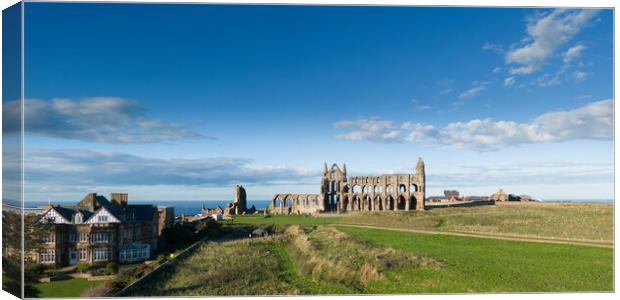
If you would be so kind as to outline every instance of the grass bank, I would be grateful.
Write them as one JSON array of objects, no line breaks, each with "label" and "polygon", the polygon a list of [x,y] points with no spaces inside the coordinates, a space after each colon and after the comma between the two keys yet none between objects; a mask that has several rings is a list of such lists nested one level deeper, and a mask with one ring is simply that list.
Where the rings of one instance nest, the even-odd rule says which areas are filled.
[{"label": "grass bank", "polygon": [[245,295],[298,294],[298,288],[288,280],[282,280],[282,274],[288,271],[283,267],[279,254],[273,251],[274,243],[273,237],[263,240],[244,240],[220,243],[212,243],[206,244],[188,257],[168,266],[147,280],[128,296],[190,296]]},{"label": "grass bank", "polygon": [[407,266],[414,268],[430,266],[433,261],[363,241],[330,227],[309,228],[307,232],[297,227],[296,231],[274,237],[241,240],[221,243],[210,243],[175,264],[166,267],[132,290],[128,296],[205,296],[228,295],[286,295],[347,294],[364,293],[366,284],[374,280],[383,280],[385,272]]}]

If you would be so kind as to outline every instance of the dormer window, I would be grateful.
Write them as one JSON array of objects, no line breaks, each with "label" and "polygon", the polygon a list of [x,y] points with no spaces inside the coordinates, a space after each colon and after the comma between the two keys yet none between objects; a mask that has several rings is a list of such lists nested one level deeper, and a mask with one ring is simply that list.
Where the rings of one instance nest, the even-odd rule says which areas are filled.
[{"label": "dormer window", "polygon": [[83,222],[83,217],[81,213],[78,213],[74,215],[74,222],[75,224],[79,224]]},{"label": "dormer window", "polygon": [[100,222],[108,222],[108,216],[106,215],[99,215],[97,221]]}]

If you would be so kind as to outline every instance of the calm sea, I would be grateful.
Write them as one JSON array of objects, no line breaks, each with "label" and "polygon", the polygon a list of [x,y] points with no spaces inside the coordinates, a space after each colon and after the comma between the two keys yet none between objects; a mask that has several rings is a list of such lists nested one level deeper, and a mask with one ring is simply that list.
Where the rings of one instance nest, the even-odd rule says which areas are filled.
[{"label": "calm sea", "polygon": [[[179,216],[180,214],[193,215],[201,213],[202,207],[215,208],[218,206],[225,207],[227,203],[232,202],[232,200],[159,200],[155,201],[143,200],[130,200],[129,204],[152,204],[160,206],[172,206],[175,210],[175,215]],[[265,209],[271,202],[271,200],[247,200],[247,205],[249,209],[253,205],[258,209]],[[45,201],[27,201],[24,207],[36,207],[49,204]],[[69,205],[67,206],[75,205],[74,201],[70,202],[55,202],[52,204]]]}]

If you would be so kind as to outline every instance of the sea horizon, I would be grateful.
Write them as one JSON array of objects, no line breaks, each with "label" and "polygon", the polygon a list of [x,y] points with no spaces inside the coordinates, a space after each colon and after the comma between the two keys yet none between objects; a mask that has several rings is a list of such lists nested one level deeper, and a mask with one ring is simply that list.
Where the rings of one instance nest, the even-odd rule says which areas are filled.
[{"label": "sea horizon", "polygon": [[[233,203],[233,200],[131,200],[129,204],[151,204],[159,206],[170,206],[175,208],[175,215],[178,216],[182,214],[189,215],[195,215],[201,213],[203,206],[207,208],[215,208],[219,206],[223,208],[229,203]],[[542,199],[542,202],[553,202],[551,203],[563,202],[572,203],[570,202],[581,203],[614,203],[614,199]],[[60,205],[75,205],[76,201],[74,200],[60,200],[58,201],[25,201],[24,206],[26,208],[37,208],[42,206],[51,204]],[[264,209],[270,204],[272,200],[262,199],[256,199],[252,200],[247,200],[247,206],[250,207],[254,206],[258,209]],[[3,203],[18,206],[18,202],[5,199],[4,198]]]}]

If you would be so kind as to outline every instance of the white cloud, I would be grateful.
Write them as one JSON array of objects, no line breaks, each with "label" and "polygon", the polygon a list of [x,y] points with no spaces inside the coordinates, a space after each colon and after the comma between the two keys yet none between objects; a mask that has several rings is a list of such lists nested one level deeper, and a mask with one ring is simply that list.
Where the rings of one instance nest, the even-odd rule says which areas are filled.
[{"label": "white cloud", "polygon": [[530,65],[526,66],[513,68],[510,69],[510,74],[515,75],[525,75],[533,73],[539,70],[539,66],[535,65]]},{"label": "white cloud", "polygon": [[494,73],[498,73],[502,71],[502,68],[500,67],[496,67],[491,71]]},{"label": "white cloud", "polygon": [[462,100],[470,99],[476,96],[487,89],[487,87],[486,86],[490,83],[485,81],[486,82],[475,82],[473,83],[473,87],[469,89],[464,91],[458,95],[458,98]]},{"label": "white cloud", "polygon": [[[137,102],[117,97],[96,97],[79,100],[63,99],[54,99],[50,101],[27,99],[24,103],[25,131],[37,135],[58,138],[100,142],[121,143],[149,143],[174,140],[193,139],[201,139],[206,137],[180,125],[148,116],[145,111]],[[3,110],[5,114],[3,121],[4,133],[19,133],[19,127],[20,101],[11,101],[3,104]]]},{"label": "white cloud", "polygon": [[527,29],[528,36],[520,47],[515,48],[508,51],[505,58],[507,63],[518,65],[510,70],[512,74],[530,74],[539,70],[541,66],[558,48],[566,43],[574,37],[599,11],[592,9],[575,10],[563,9],[556,9],[548,13],[545,13],[533,18],[528,22]]},{"label": "white cloud", "polygon": [[338,129],[348,129],[350,133],[338,135],[337,138],[356,140],[367,140],[373,142],[424,142],[461,149],[471,149],[477,151],[495,151],[504,146],[516,145],[528,143],[555,142],[584,139],[597,140],[610,140],[613,136],[613,101],[609,99],[591,103],[582,107],[567,111],[548,112],[539,116],[530,122],[520,123],[512,121],[485,119],[476,119],[465,122],[454,122],[438,129],[431,125],[407,122],[398,127],[391,121],[375,119],[362,119],[354,121],[342,121],[333,125]]},{"label": "white cloud", "polygon": [[552,74],[545,73],[544,75],[538,77],[535,82],[538,86],[545,87],[560,84],[562,81],[560,77],[563,73],[563,71],[562,70],[552,75]]},{"label": "white cloud", "polygon": [[55,150],[29,149],[24,162],[28,175],[29,193],[37,193],[42,189],[56,189],[60,194],[72,191],[81,194],[99,190],[103,187],[113,187],[117,190],[123,190],[125,186],[140,186],[147,187],[164,185],[174,190],[183,187],[217,187],[232,188],[235,184],[262,185],[271,185],[275,184],[317,182],[320,175],[320,169],[308,169],[256,164],[252,159],[219,157],[194,159],[160,159],[113,152],[102,152],[83,149]]},{"label": "white cloud", "polygon": [[351,130],[351,132],[336,136],[339,138],[353,140],[369,140],[375,142],[385,143],[398,142],[402,141],[401,131],[395,127],[392,121],[381,120],[374,118],[364,119],[352,121],[341,121],[334,124],[334,128],[338,129]]},{"label": "white cloud", "polygon": [[505,78],[504,82],[504,86],[508,86],[509,87],[514,85],[515,81],[515,77],[513,76]]},{"label": "white cloud", "polygon": [[573,60],[581,56],[581,54],[586,47],[581,44],[577,44],[566,51],[563,56],[564,56],[563,62],[565,63],[569,63]]},{"label": "white cloud", "polygon": [[498,53],[502,53],[504,51],[502,46],[500,45],[487,42],[483,45],[482,49],[485,50],[494,52]]},{"label": "white cloud", "polygon": [[575,80],[575,81],[580,82],[584,81],[590,74],[582,71],[574,71],[572,74],[572,75]]}]

